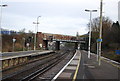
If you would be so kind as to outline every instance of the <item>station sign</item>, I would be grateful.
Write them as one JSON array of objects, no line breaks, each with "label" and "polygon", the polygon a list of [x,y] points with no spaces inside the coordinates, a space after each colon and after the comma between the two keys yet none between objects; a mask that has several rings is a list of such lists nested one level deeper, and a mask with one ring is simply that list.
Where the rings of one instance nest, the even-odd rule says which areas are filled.
[{"label": "station sign", "polygon": [[13,42],[17,41],[15,40],[17,39],[13,38]]},{"label": "station sign", "polygon": [[115,53],[118,55],[120,55],[120,50],[116,50]]},{"label": "station sign", "polygon": [[97,42],[102,42],[102,39],[97,39]]},{"label": "station sign", "polygon": [[25,44],[27,45],[28,48],[30,44],[29,43]]}]

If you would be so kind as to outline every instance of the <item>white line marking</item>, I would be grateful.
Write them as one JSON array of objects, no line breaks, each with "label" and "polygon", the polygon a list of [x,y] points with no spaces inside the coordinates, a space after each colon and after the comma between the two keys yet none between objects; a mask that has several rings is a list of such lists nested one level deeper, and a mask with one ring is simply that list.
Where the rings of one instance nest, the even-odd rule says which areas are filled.
[{"label": "white line marking", "polygon": [[110,59],[103,57],[101,58],[103,58],[114,63],[119,64],[120,64],[120,63]]},{"label": "white line marking", "polygon": [[[120,63],[115,61],[102,56],[101,57],[101,58],[105,59],[114,63],[119,64],[120,64]],[[93,53],[90,54],[92,55],[96,55],[97,57],[97,54]]]},{"label": "white line marking", "polygon": [[84,75],[83,74],[83,79],[85,79]]}]

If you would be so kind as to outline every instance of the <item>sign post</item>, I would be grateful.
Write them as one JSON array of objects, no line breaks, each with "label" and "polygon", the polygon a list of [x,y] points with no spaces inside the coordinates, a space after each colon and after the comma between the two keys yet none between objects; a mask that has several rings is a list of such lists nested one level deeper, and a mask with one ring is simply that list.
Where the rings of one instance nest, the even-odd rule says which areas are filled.
[{"label": "sign post", "polygon": [[16,40],[15,38],[11,39],[13,40],[13,51],[14,53],[14,49]]},{"label": "sign post", "polygon": [[97,40],[97,59],[96,59],[98,62],[98,56],[99,52],[98,48],[99,50],[99,42]]},{"label": "sign post", "polygon": [[30,44],[28,42],[26,45],[28,50],[29,50],[29,48]]},{"label": "sign post", "polygon": [[102,42],[102,39],[97,39],[97,42]]}]

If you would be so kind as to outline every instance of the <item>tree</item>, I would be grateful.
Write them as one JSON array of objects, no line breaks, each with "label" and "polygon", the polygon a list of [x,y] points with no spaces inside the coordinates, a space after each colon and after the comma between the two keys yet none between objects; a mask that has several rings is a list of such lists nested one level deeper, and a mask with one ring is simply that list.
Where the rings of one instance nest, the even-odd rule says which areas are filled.
[{"label": "tree", "polygon": [[[96,48],[96,44],[97,46],[96,41],[99,37],[99,33],[100,27],[99,29],[100,25],[100,19],[98,16],[96,19],[95,17],[92,21],[92,25],[91,23],[92,27],[91,25],[92,37],[91,38],[92,42],[91,40],[91,46],[92,48]],[[110,31],[111,26],[112,28],[112,22],[113,24],[112,20],[111,20],[107,17],[103,17],[102,20],[102,25],[103,29],[102,33],[103,43],[102,44],[105,49],[107,45],[108,47],[108,41],[106,40],[108,40],[107,36],[108,38],[108,34]],[[90,26],[89,25],[91,24],[88,24],[88,29]],[[96,49],[91,49],[94,50]]]},{"label": "tree", "polygon": [[19,31],[20,34],[25,34],[25,30],[27,29],[24,28],[20,30]]},{"label": "tree", "polygon": [[120,47],[120,36],[119,38],[120,34],[120,26],[118,22],[118,20],[115,24],[114,22],[111,28],[110,27],[110,32],[108,32],[107,38],[109,41],[110,42],[109,47],[113,47],[111,48],[116,49],[120,48],[119,45]]},{"label": "tree", "polygon": [[29,30],[28,32],[29,34],[33,34],[33,31]]},{"label": "tree", "polygon": [[110,30],[112,38],[113,40],[114,38],[114,42],[119,43],[120,43],[120,36],[119,38],[120,34],[120,26],[118,22],[118,21],[115,23],[113,23],[112,28]]},{"label": "tree", "polygon": [[[102,55],[109,58],[117,61],[120,62],[120,56],[119,56],[115,54],[115,50],[120,50],[120,36],[119,38],[120,34],[120,26],[118,20],[116,23],[111,20],[107,17],[103,17],[102,24],[102,29],[103,27],[102,32],[102,41],[103,39],[102,46]],[[92,34],[92,39],[91,37],[92,41],[91,46],[91,50],[92,52],[96,52],[96,39],[100,38],[99,37],[99,23],[100,21],[98,16],[96,19],[95,17],[92,21],[92,27],[91,25]],[[89,29],[89,25],[88,23],[88,27]]]},{"label": "tree", "polygon": [[[91,27],[92,32],[99,32],[100,22],[100,18],[98,17],[96,18],[95,18],[92,20]],[[110,17],[104,17],[102,18],[103,30],[105,30],[107,28],[111,27],[113,22],[111,22],[113,21],[108,18]],[[90,23],[88,23],[88,30],[90,26]]]}]

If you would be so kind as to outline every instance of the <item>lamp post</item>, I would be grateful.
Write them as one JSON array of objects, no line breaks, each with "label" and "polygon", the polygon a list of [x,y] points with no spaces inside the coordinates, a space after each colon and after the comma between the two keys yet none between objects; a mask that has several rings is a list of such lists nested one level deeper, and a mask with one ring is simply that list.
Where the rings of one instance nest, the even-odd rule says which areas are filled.
[{"label": "lamp post", "polygon": [[91,21],[92,16],[92,12],[97,12],[97,10],[89,10],[85,9],[86,12],[90,12],[90,22],[89,35],[89,39],[88,52],[88,57],[90,60],[90,51],[91,39],[91,29],[92,19]]},{"label": "lamp post", "polygon": [[[39,22],[38,21],[41,16],[38,16],[37,18],[37,22],[33,22],[33,24],[36,24],[35,31],[34,44],[34,52],[36,49],[36,43],[37,37],[36,37],[38,30],[38,26]],[[36,27],[37,27],[37,28],[36,29]]]},{"label": "lamp post", "polygon": [[[0,30],[1,32],[1,28],[2,16],[2,7],[5,7],[9,5],[4,4],[4,5],[0,5],[1,9],[0,10],[1,15],[0,13]],[[2,0],[1,3],[2,4]]]},{"label": "lamp post", "polygon": [[[2,35],[1,37],[2,32],[1,31],[2,31],[1,27],[2,23],[2,7],[6,7],[7,5],[0,5],[1,9],[0,8],[0,53],[2,53]],[[2,0],[0,2],[2,4]]]}]

